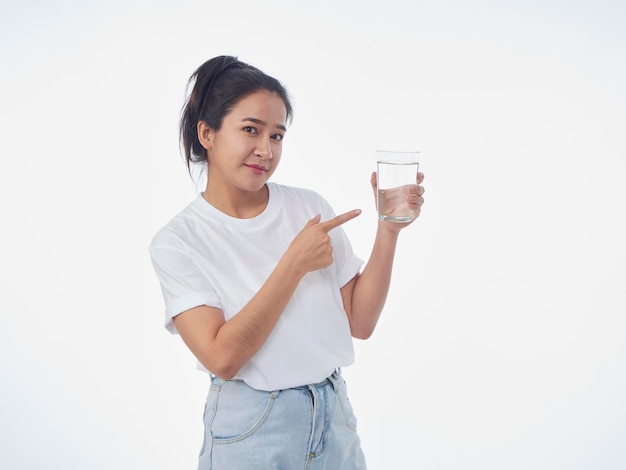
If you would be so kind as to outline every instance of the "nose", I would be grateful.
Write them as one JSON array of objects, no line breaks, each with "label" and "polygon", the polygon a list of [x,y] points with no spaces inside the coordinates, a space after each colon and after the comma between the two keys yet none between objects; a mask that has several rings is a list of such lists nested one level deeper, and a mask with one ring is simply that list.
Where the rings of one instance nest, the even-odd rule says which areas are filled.
[{"label": "nose", "polygon": [[271,145],[268,139],[260,139],[257,144],[254,154],[264,160],[272,159],[273,155]]}]

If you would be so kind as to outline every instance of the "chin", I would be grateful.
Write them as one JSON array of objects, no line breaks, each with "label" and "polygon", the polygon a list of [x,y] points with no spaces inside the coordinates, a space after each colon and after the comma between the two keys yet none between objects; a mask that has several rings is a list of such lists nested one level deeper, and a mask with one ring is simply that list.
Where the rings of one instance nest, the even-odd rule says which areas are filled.
[{"label": "chin", "polygon": [[264,188],[266,184],[266,180],[265,180],[261,182],[249,182],[246,184],[240,185],[239,188],[244,191],[251,192],[257,192],[263,189]]}]

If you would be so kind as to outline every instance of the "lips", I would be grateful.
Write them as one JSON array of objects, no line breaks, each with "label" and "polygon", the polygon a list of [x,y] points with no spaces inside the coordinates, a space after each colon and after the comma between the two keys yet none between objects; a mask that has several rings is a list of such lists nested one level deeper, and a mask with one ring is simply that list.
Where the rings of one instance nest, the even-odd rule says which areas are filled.
[{"label": "lips", "polygon": [[254,173],[258,174],[262,174],[268,171],[268,169],[262,166],[253,164],[248,164],[244,165],[251,169]]}]

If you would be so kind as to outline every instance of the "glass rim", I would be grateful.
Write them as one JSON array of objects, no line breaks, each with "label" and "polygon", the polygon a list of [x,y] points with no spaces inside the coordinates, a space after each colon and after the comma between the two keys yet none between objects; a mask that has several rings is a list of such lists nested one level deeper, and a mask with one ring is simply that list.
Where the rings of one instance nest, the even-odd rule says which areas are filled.
[{"label": "glass rim", "polygon": [[410,163],[408,164],[418,163],[419,165],[421,158],[421,151],[404,151],[382,150],[377,150],[376,153],[378,163]]}]

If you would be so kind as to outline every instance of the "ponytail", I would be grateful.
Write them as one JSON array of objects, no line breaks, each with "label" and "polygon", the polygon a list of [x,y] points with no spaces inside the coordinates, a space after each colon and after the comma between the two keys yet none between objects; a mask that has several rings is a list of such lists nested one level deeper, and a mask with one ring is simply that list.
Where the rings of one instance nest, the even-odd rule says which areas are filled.
[{"label": "ponytail", "polygon": [[193,82],[192,90],[187,99],[182,111],[180,123],[180,140],[188,170],[191,163],[208,162],[207,150],[200,144],[197,133],[197,123],[204,120],[211,129],[220,130],[224,118],[241,99],[254,92],[264,89],[278,94],[285,104],[288,121],[292,115],[292,107],[286,90],[281,83],[254,67],[240,61],[236,57],[228,56],[218,56],[207,61],[198,68],[191,76],[187,84],[187,91]]}]

